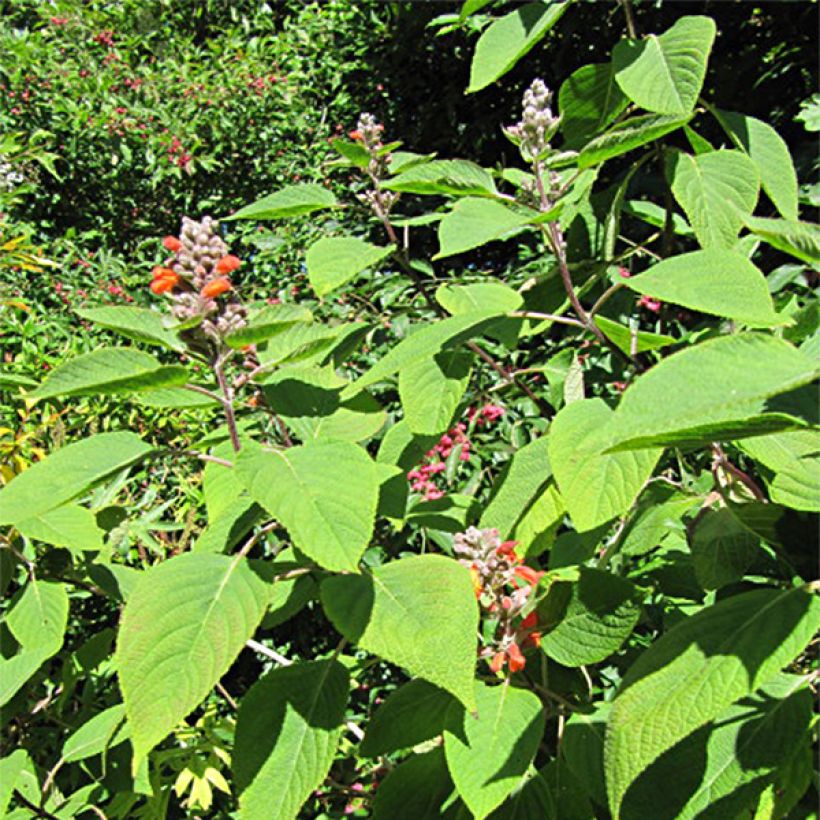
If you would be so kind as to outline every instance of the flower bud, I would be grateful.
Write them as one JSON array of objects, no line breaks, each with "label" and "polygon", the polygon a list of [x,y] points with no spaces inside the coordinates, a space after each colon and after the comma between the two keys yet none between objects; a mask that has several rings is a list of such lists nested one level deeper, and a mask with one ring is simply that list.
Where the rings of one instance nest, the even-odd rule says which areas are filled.
[{"label": "flower bud", "polygon": [[162,243],[165,248],[170,251],[175,253],[182,249],[182,242],[176,237],[170,235],[163,238]]}]

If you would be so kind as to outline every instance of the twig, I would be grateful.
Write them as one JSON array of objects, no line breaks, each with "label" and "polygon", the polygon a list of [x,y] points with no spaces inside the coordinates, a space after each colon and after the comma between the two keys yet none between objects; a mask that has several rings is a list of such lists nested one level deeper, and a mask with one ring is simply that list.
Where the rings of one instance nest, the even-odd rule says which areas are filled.
[{"label": "twig", "polygon": [[631,3],[631,0],[618,0],[624,11],[628,36],[633,40],[638,38],[637,28],[635,22],[634,15]]},{"label": "twig", "polygon": [[624,287],[624,282],[616,282],[606,290],[604,292],[593,305],[589,312],[590,319],[592,318],[609,299],[612,296],[619,290]]},{"label": "twig", "polygon": [[26,798],[18,789],[14,789],[14,797],[24,806],[35,813],[35,816],[41,818],[46,818],[46,820],[60,820],[60,818],[42,808],[37,806]]},{"label": "twig", "polygon": [[230,694],[220,682],[216,682],[216,688],[218,691],[225,699],[234,710],[234,711],[238,711],[239,707],[237,703]]},{"label": "twig", "polygon": [[172,455],[185,456],[198,459],[202,461],[218,464],[229,468],[233,468],[234,464],[229,460],[192,450],[176,450],[170,449],[165,451]]},{"label": "twig", "polygon": [[247,639],[245,646],[273,660],[281,666],[287,666],[292,665],[292,661],[275,651],[252,639]]},{"label": "twig", "polygon": [[245,557],[256,544],[268,533],[278,526],[278,521],[273,521],[264,526],[257,532],[252,535],[238,552],[236,557]]},{"label": "twig", "polygon": [[224,396],[223,406],[232,446],[236,453],[241,449],[238,433],[233,405],[233,394],[231,389],[227,382],[223,369],[224,361],[220,355],[214,362],[213,368],[217,381]]},{"label": "twig", "polygon": [[348,730],[354,735],[359,742],[363,740],[365,735],[364,731],[356,724],[352,721],[347,721],[345,725]]},{"label": "twig", "polygon": [[195,384],[187,383],[182,387],[188,390],[208,397],[220,404],[225,405],[225,399],[221,396],[214,392]]}]

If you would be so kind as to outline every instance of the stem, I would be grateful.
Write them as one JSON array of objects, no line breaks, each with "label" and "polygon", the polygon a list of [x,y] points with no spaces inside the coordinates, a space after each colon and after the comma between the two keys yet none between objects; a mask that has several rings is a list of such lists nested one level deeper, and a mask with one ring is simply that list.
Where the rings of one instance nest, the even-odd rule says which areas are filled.
[{"label": "stem", "polygon": [[231,388],[228,384],[223,369],[224,361],[222,357],[218,356],[214,362],[213,369],[220,388],[224,396],[223,406],[232,446],[235,452],[239,452],[241,448],[238,433],[233,405],[233,393]]},{"label": "stem", "polygon": [[624,11],[628,36],[632,39],[637,39],[638,37],[631,0],[618,0]]},{"label": "stem", "polygon": [[722,467],[730,473],[749,489],[757,500],[762,502],[766,502],[766,497],[762,490],[752,477],[732,463],[728,459],[720,444],[713,442],[712,449],[715,458],[716,464]]},{"label": "stem", "polygon": [[282,666],[287,666],[292,665],[293,662],[279,653],[252,639],[248,639],[245,644],[248,648],[273,660]]},{"label": "stem", "polygon": [[214,392],[195,384],[188,383],[188,384],[183,385],[183,388],[188,390],[208,397],[220,404],[225,404],[225,398]]},{"label": "stem", "polygon": [[600,309],[616,292],[624,287],[624,282],[616,282],[608,288],[593,305],[589,312],[589,316],[593,317]]},{"label": "stem", "polygon": [[234,464],[229,460],[207,454],[192,450],[174,450],[170,449],[168,452],[172,455],[181,456],[185,456],[198,459],[202,461],[218,464],[229,468],[233,468]]},{"label": "stem", "polygon": [[514,311],[507,315],[517,318],[531,319],[541,321],[550,321],[556,323],[569,325],[581,328],[585,328],[584,324],[578,320],[567,317],[538,312],[524,311]]},{"label": "stem", "polygon": [[24,806],[33,812],[37,818],[46,818],[46,820],[60,820],[57,816],[34,804],[27,799],[18,789],[14,789],[14,797]]},{"label": "stem", "polygon": [[237,557],[245,557],[256,544],[269,532],[278,526],[278,522],[274,521],[269,523],[263,527],[257,532],[253,534],[243,546],[237,554]]}]

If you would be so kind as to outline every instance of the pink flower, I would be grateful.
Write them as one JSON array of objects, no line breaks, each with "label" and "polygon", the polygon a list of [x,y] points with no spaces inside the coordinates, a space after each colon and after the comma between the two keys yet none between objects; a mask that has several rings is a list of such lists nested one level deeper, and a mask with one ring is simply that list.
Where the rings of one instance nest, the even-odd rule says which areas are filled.
[{"label": "pink flower", "polygon": [[638,302],[638,307],[643,307],[652,312],[659,313],[662,306],[662,302],[646,295],[642,295]]}]

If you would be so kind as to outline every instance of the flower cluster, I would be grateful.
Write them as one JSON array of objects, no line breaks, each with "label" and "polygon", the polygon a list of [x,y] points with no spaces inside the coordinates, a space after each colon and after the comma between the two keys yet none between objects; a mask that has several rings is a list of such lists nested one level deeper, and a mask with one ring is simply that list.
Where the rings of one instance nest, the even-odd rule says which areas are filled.
[{"label": "flower cluster", "polygon": [[374,210],[376,214],[382,218],[387,215],[397,200],[399,195],[393,192],[379,189],[379,181],[387,175],[387,167],[391,160],[390,153],[384,151],[381,135],[385,127],[370,114],[362,113],[358,120],[356,129],[350,132],[348,136],[355,141],[360,142],[369,153],[370,157],[366,172],[373,182],[375,187],[358,195],[359,199]]},{"label": "flower cluster", "polygon": [[180,322],[202,317],[201,327],[204,333],[215,340],[245,325],[246,310],[236,299],[224,304],[216,300],[232,290],[233,285],[229,275],[239,268],[242,263],[240,259],[228,253],[228,248],[217,233],[217,223],[206,215],[201,222],[183,216],[181,236],[168,236],[163,239],[163,247],[174,255],[162,265],[154,267],[150,288],[156,294],[170,294],[174,300],[172,312]]},{"label": "flower cluster", "polygon": [[458,424],[442,436],[438,443],[425,454],[424,462],[408,472],[407,477],[413,491],[424,493],[425,500],[436,500],[444,496],[444,491],[435,484],[435,476],[444,472],[446,468],[445,459],[449,457],[455,448],[460,448],[459,459],[464,462],[470,459],[470,442],[466,435],[466,426],[463,422]]},{"label": "flower cluster", "polygon": [[524,93],[522,119],[517,123],[504,129],[505,133],[518,145],[524,158],[530,161],[537,159],[548,149],[550,141],[559,126],[560,118],[554,115],[551,109],[552,93],[541,79],[536,79]]},{"label": "flower cluster", "polygon": [[522,649],[540,646],[541,633],[537,629],[538,623],[536,611],[524,613],[530,607],[532,595],[544,573],[523,564],[515,549],[516,541],[501,541],[497,529],[479,529],[471,527],[455,536],[453,548],[461,563],[470,570],[476,596],[483,610],[498,621],[493,637],[479,652],[480,657],[486,658],[492,671],[498,673],[507,665],[512,673],[523,670],[526,662]]}]

